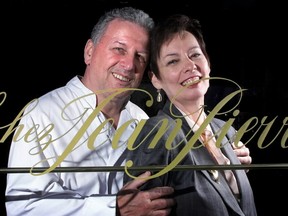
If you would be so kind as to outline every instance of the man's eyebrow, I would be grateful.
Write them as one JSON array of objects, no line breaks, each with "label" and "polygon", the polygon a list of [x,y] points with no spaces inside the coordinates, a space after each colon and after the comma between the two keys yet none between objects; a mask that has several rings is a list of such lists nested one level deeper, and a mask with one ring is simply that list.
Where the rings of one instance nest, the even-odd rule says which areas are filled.
[{"label": "man's eyebrow", "polygon": [[118,44],[124,46],[126,46],[126,43],[124,43],[118,40],[117,40],[112,43],[114,44]]}]

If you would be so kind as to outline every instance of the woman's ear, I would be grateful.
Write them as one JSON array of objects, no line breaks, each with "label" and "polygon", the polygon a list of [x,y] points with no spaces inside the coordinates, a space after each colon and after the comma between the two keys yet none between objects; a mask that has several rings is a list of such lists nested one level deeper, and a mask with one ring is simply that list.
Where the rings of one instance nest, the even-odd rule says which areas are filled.
[{"label": "woman's ear", "polygon": [[151,81],[152,79],[153,73],[150,69],[148,72],[148,76]]},{"label": "woman's ear", "polygon": [[160,81],[153,72],[154,71],[150,71],[149,70],[148,75],[153,85],[156,89],[162,89],[162,86]]}]

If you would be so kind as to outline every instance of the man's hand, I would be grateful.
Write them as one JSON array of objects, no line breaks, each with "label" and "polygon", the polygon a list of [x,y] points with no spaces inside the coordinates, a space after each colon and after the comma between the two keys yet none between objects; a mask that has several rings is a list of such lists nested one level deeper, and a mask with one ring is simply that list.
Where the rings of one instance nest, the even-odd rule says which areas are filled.
[{"label": "man's hand", "polygon": [[138,188],[142,185],[148,180],[142,179],[148,177],[152,174],[149,172],[145,172],[139,176],[140,178],[129,182],[123,186],[123,187],[119,192],[117,198],[117,207],[118,215],[125,216],[167,216],[171,211],[172,206],[175,205],[175,201],[171,198],[166,197],[174,193],[174,189],[170,187],[159,187],[144,191],[140,191]]},{"label": "man's hand", "polygon": [[232,143],[232,146],[236,155],[237,156],[241,163],[241,164],[248,165],[252,163],[252,157],[250,156],[250,152],[249,148],[247,148],[240,140],[236,147],[234,143]]}]

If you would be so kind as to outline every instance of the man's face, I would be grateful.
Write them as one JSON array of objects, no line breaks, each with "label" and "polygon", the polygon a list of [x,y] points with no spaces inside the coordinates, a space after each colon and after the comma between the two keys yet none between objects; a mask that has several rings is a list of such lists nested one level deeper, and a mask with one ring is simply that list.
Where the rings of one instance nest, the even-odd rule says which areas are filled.
[{"label": "man's face", "polygon": [[[148,50],[149,36],[145,29],[137,25],[130,22],[118,20],[114,20],[109,25],[103,36],[96,45],[91,42],[90,48],[91,56],[90,58],[85,57],[85,61],[89,68],[90,84],[89,88],[94,91],[99,90],[115,88],[137,88],[140,84],[146,67],[148,62],[149,53]],[[129,96],[133,92],[129,91],[121,94],[121,97]]]}]

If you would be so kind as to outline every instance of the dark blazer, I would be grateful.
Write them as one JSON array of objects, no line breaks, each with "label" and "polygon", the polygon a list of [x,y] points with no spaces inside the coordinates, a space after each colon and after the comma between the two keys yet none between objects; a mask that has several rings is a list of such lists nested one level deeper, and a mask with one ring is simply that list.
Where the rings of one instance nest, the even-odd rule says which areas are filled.
[{"label": "dark blazer", "polygon": [[[237,216],[257,216],[254,200],[253,193],[248,179],[245,170],[234,170],[234,174],[237,180],[239,189],[241,195],[240,202],[235,198],[223,176],[220,174],[218,180],[213,180],[211,173],[206,170],[200,170],[192,169],[188,171],[171,171],[150,180],[140,189],[147,189],[159,186],[171,186],[175,188],[174,198],[176,199],[177,204],[171,215],[186,216]],[[178,147],[168,150],[165,146],[168,139],[175,126],[175,119],[182,115],[176,107],[172,105],[172,112],[176,115],[171,115],[170,110],[170,103],[168,100],[164,107],[156,116],[149,119],[144,126],[134,144],[137,148],[133,150],[128,150],[127,156],[127,160],[132,160],[134,166],[168,165],[174,160],[194,134],[185,119],[181,118],[183,122],[182,128],[173,139],[171,145]],[[216,165],[210,155],[198,140],[194,148],[190,150],[178,164],[181,165]],[[156,141],[157,144],[149,148],[150,142],[155,141],[155,137],[163,119],[167,119],[169,127],[160,139]],[[231,145],[225,145],[221,149],[228,159],[229,158],[232,164],[240,164],[239,160],[233,151]],[[219,119],[214,118],[210,124],[214,132],[226,123]],[[222,144],[227,142],[229,138],[228,134],[235,130],[232,127],[222,141]],[[132,179],[125,173],[124,178],[124,183]],[[130,172],[136,177],[140,172]],[[156,137],[162,136],[158,134]]]}]

